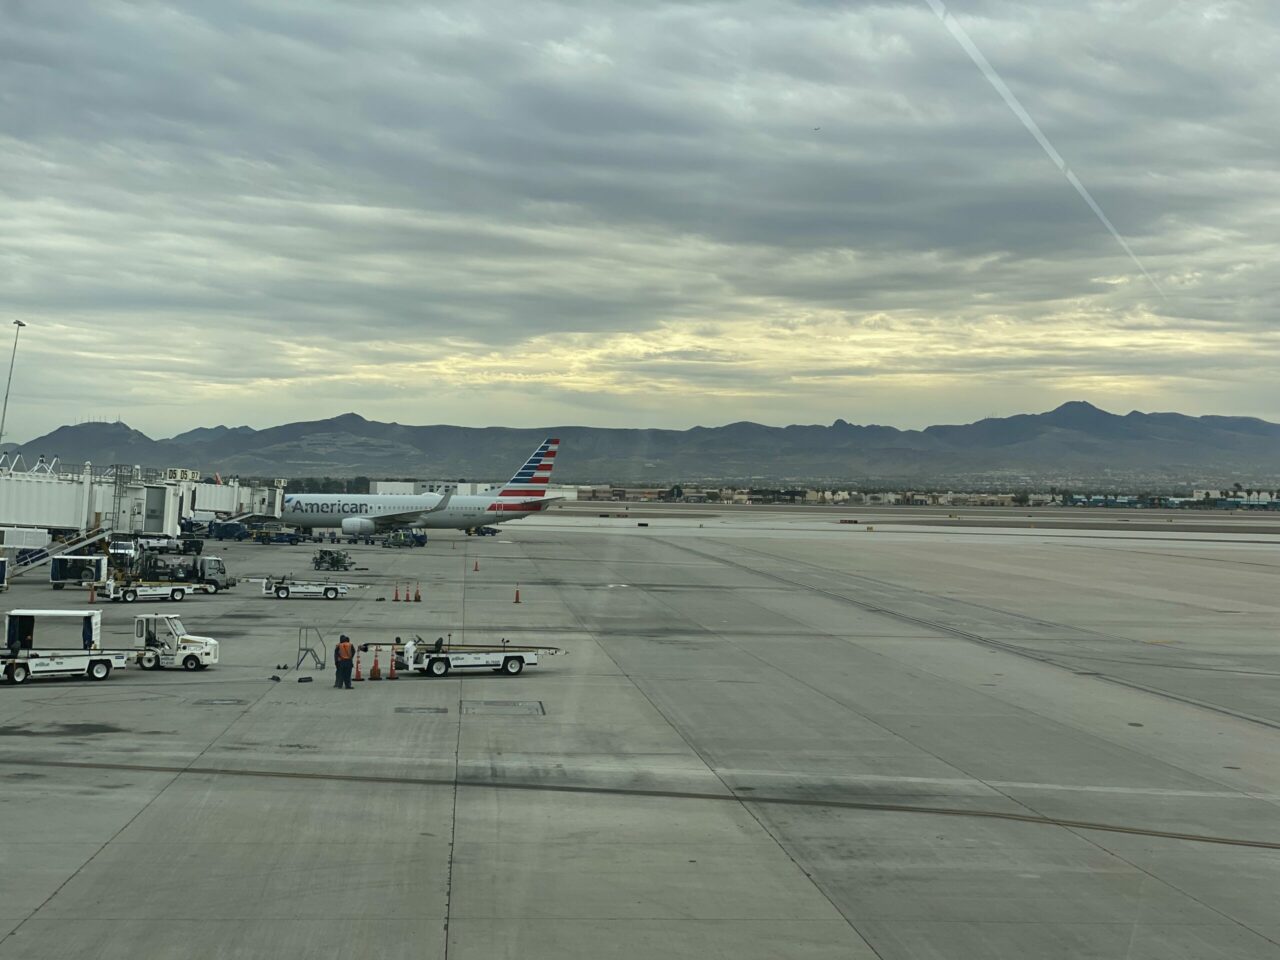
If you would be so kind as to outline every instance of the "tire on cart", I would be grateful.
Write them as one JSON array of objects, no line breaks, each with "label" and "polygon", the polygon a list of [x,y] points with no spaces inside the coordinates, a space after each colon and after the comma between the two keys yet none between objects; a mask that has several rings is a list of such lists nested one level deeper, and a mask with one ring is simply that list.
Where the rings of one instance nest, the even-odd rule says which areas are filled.
[{"label": "tire on cart", "polygon": [[444,677],[449,673],[450,667],[449,661],[444,658],[432,658],[428,663],[427,668],[428,674],[434,677]]},{"label": "tire on cart", "polygon": [[525,663],[523,657],[513,656],[504,658],[502,666],[502,671],[506,674],[512,676],[518,675],[523,671]]}]

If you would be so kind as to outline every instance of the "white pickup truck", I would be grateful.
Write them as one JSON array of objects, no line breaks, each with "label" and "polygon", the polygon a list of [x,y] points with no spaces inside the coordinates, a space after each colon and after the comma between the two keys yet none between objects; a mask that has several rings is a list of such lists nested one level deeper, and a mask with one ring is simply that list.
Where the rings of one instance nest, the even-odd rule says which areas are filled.
[{"label": "white pickup truck", "polygon": [[164,535],[144,535],[137,538],[137,544],[139,548],[156,552],[161,554],[182,551],[182,541],[175,537]]},{"label": "white pickup truck", "polygon": [[101,612],[21,609],[10,611],[5,618],[6,646],[0,656],[5,678],[18,685],[32,678],[87,676],[95,680],[106,680],[114,669],[124,669],[130,657],[125,650],[102,650],[101,645]]},{"label": "white pickup truck", "polygon": [[263,581],[263,596],[273,596],[278,599],[301,598],[322,598],[332,600],[345,596],[350,590],[349,584],[324,581],[304,581],[287,578],[268,578]]}]

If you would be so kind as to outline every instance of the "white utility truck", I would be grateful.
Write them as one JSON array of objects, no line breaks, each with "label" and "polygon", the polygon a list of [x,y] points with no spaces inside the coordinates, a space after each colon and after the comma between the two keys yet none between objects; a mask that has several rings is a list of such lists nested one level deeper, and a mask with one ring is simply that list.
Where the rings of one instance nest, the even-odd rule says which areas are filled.
[{"label": "white utility truck", "polygon": [[100,554],[94,555],[63,555],[52,558],[49,565],[49,578],[53,590],[62,590],[66,585],[81,586],[104,583],[107,577],[107,556]]},{"label": "white utility truck", "polygon": [[11,610],[5,617],[6,646],[0,658],[4,665],[4,677],[15,683],[22,683],[33,677],[87,676],[95,680],[106,680],[113,669],[124,669],[130,656],[125,650],[101,650],[101,611]]},{"label": "white utility truck", "polygon": [[263,582],[263,596],[273,596],[278,599],[288,599],[292,597],[305,598],[321,598],[333,600],[346,595],[350,589],[349,584],[324,581],[307,581],[268,577]]},{"label": "white utility truck", "polygon": [[188,634],[179,616],[172,614],[142,614],[134,618],[134,632],[137,664],[144,669],[181,666],[187,670],[204,669],[219,662],[219,643],[216,639]]},{"label": "white utility truck", "polygon": [[400,645],[393,645],[393,655],[400,653],[398,666],[403,663],[403,669],[412,669],[423,675],[442,677],[456,669],[485,669],[514,676],[520,674],[526,666],[537,666],[539,656],[561,655],[563,650],[553,647],[503,644],[485,645],[470,645],[450,644],[441,639],[433,642],[425,641],[420,637]]},{"label": "white utility truck", "polygon": [[215,593],[233,588],[238,581],[235,577],[229,575],[224,560],[217,556],[200,556],[191,562],[188,569],[193,576],[193,582],[198,584],[198,588],[207,593]]},{"label": "white utility truck", "polygon": [[234,587],[238,580],[229,574],[224,560],[217,556],[203,556],[175,559],[171,564],[150,555],[145,555],[139,570],[139,579],[153,583],[163,583],[182,586],[191,592],[214,594]]},{"label": "white utility truck", "polygon": [[107,580],[104,590],[104,595],[113,602],[123,602],[130,603],[141,600],[170,600],[179,603],[190,592],[194,590],[194,585],[157,582],[117,581],[113,578]]}]

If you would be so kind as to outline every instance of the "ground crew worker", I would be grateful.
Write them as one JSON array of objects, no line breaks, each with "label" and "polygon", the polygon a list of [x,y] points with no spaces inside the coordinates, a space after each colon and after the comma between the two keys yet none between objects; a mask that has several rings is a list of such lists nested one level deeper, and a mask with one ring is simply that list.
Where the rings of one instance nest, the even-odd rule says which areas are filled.
[{"label": "ground crew worker", "polygon": [[342,677],[343,671],[342,664],[339,654],[340,644],[345,638],[344,634],[335,645],[333,649],[333,654],[335,669],[335,674],[334,687],[339,688],[343,686],[343,681]]},{"label": "ground crew worker", "polygon": [[352,682],[352,672],[355,653],[355,648],[348,636],[342,634],[335,650],[335,660],[341,684],[346,689],[353,689]]}]

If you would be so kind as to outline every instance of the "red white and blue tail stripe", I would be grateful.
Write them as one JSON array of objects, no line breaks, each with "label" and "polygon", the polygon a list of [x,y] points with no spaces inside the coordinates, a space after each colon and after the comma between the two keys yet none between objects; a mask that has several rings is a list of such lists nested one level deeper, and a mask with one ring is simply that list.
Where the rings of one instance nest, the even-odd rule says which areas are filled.
[{"label": "red white and blue tail stripe", "polygon": [[558,438],[548,438],[543,442],[509,482],[498,493],[499,501],[490,506],[490,510],[505,511],[536,512],[544,508],[550,501],[546,499],[547,487],[554,465],[560,442]]}]

